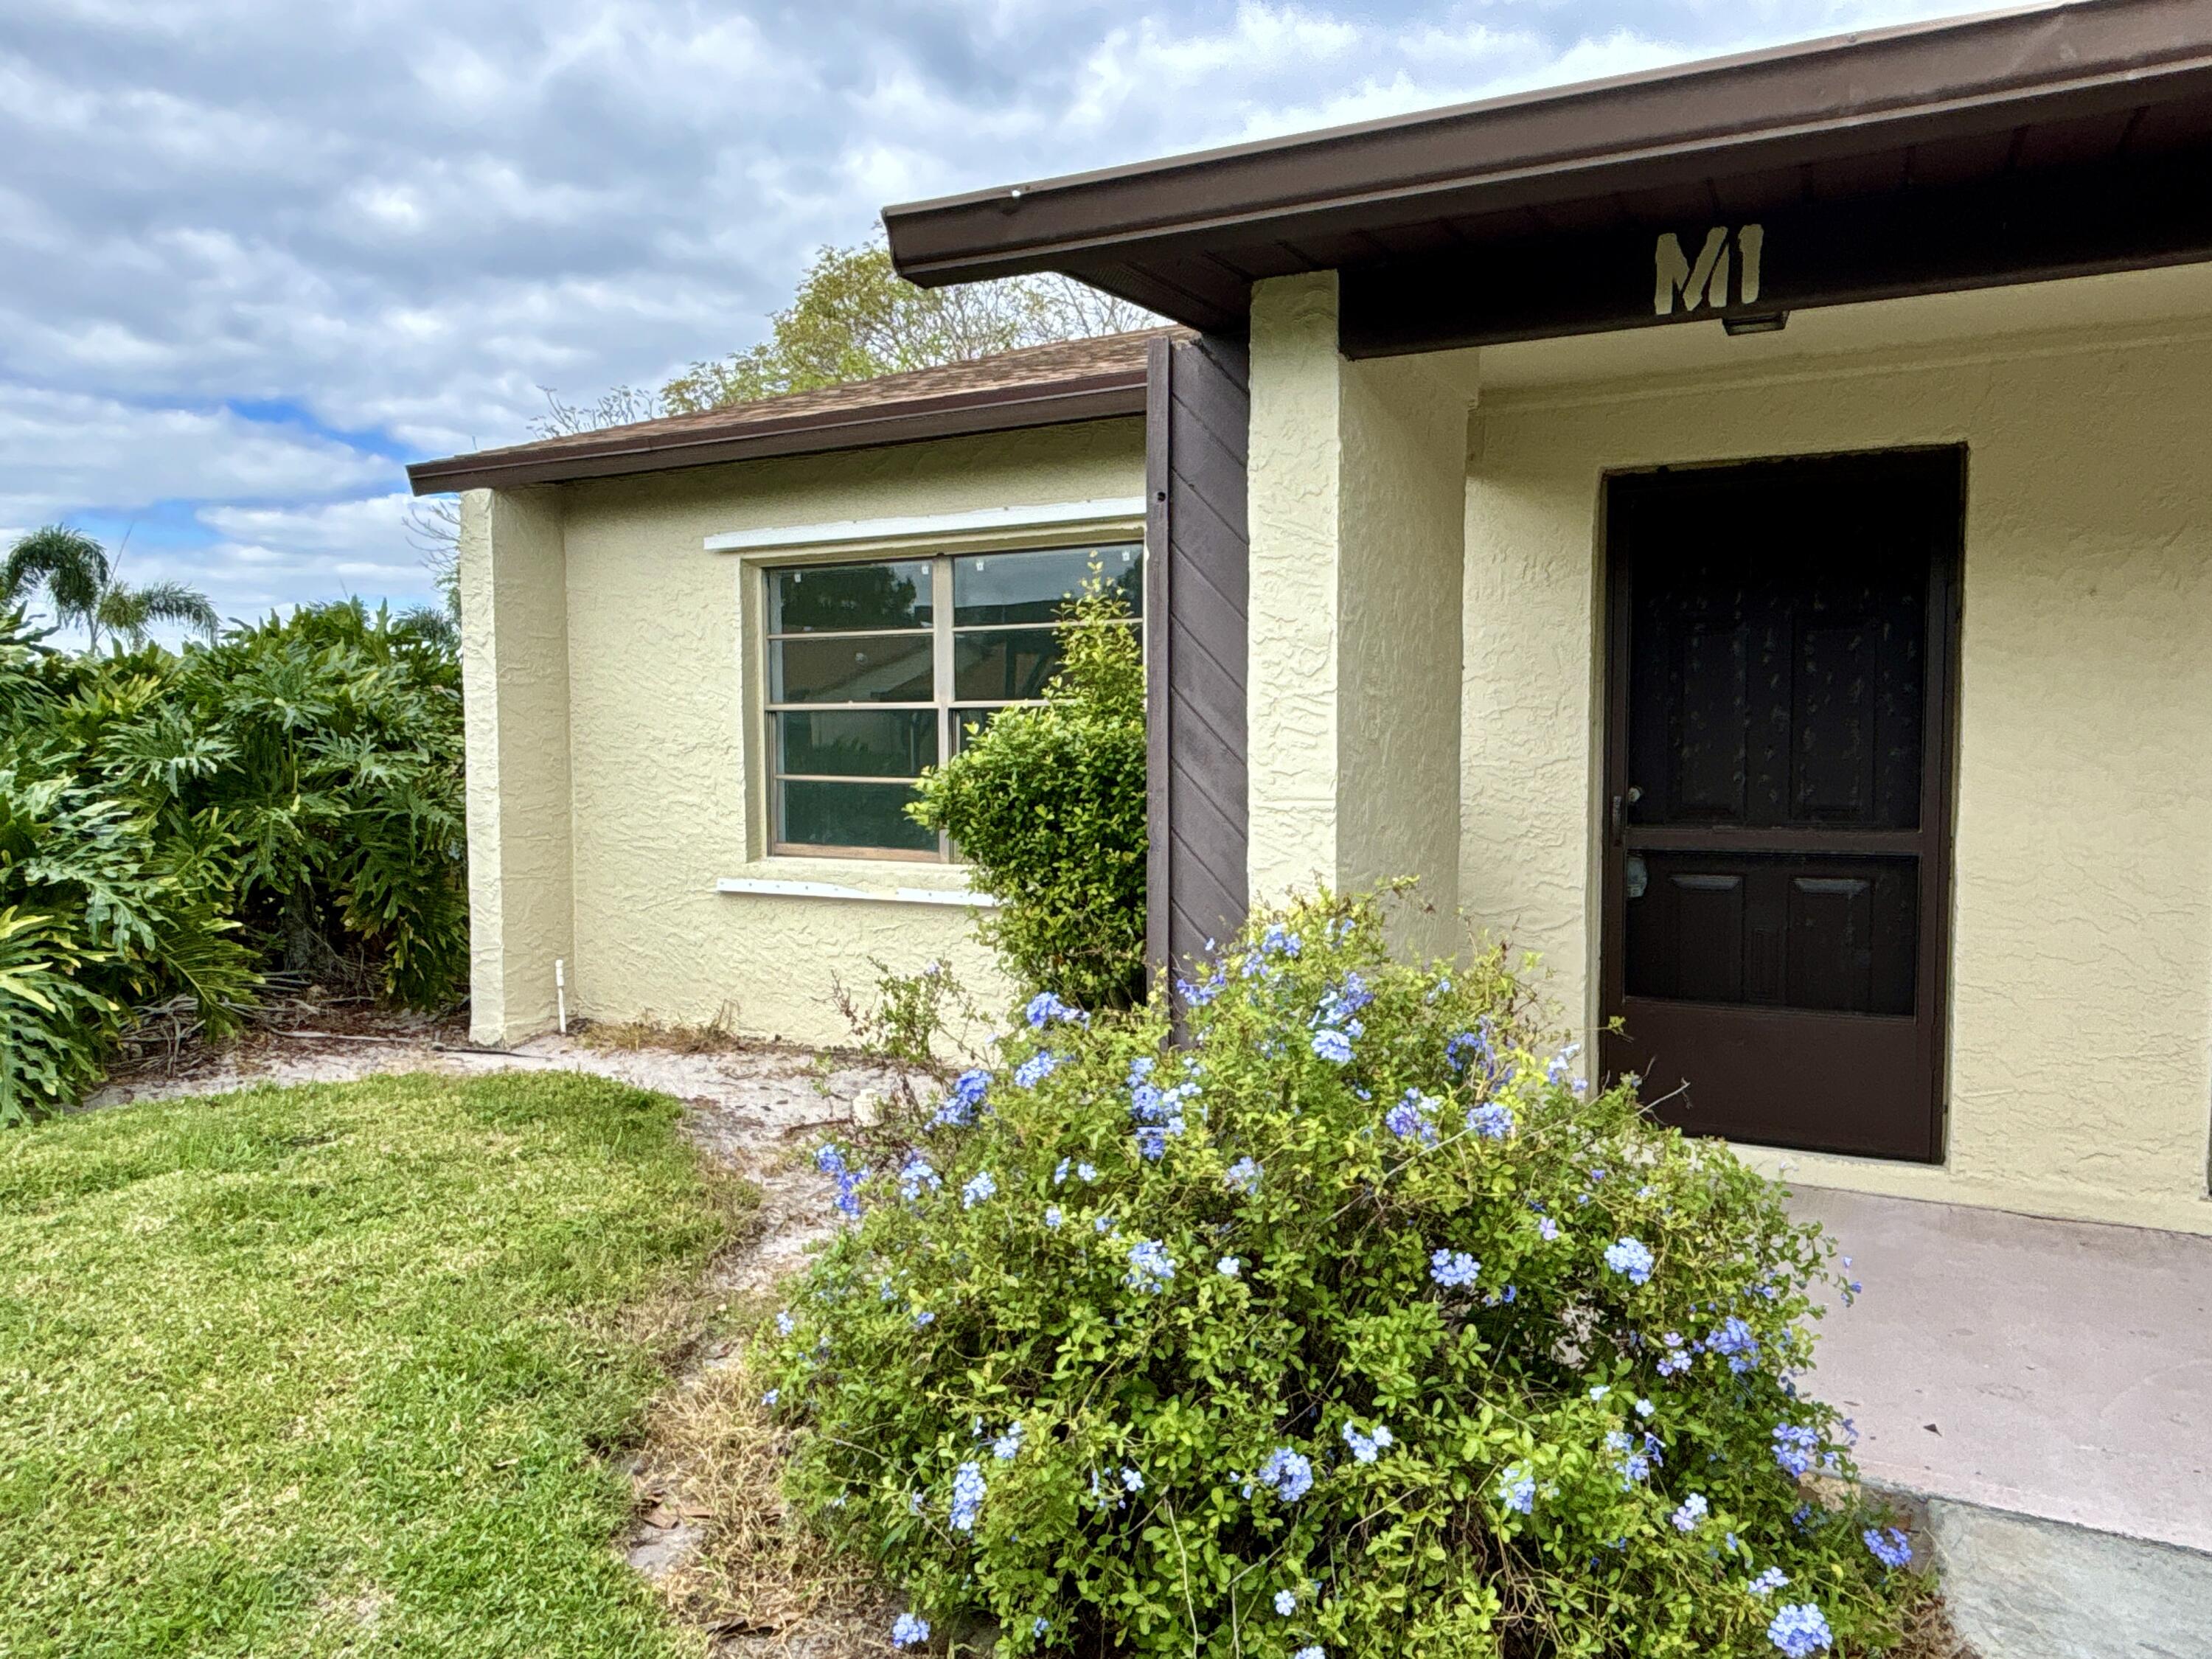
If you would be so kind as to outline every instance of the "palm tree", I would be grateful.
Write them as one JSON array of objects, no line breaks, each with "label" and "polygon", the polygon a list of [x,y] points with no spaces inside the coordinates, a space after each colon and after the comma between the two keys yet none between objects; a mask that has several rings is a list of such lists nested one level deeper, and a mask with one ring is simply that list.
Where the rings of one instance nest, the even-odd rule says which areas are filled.
[{"label": "palm tree", "polygon": [[0,568],[0,606],[14,606],[42,587],[59,621],[85,628],[90,652],[98,652],[103,633],[112,640],[143,645],[154,623],[178,623],[212,641],[221,627],[221,618],[207,596],[175,581],[135,586],[122,581],[99,540],[82,532],[54,524],[34,531],[15,542]]}]

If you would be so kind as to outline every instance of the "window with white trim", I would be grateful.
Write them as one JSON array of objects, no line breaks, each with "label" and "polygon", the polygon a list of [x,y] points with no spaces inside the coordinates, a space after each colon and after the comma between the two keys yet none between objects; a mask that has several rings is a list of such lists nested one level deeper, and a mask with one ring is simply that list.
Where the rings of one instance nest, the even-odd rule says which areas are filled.
[{"label": "window with white trim", "polygon": [[951,753],[1001,708],[1038,702],[1061,662],[1055,624],[1096,566],[1129,621],[1102,625],[1138,627],[1142,598],[1142,544],[1125,543],[777,567],[767,568],[767,754],[771,763],[769,847],[776,854],[946,860],[952,849],[905,816],[920,771]]}]

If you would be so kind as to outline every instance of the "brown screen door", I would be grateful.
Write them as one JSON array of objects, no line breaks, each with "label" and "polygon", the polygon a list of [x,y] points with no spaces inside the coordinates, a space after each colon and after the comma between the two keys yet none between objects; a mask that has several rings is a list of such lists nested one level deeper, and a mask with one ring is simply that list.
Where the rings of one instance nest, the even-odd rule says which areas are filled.
[{"label": "brown screen door", "polygon": [[1964,452],[1949,449],[1691,469],[1609,480],[1610,678],[1603,981],[1607,1013],[1623,1026],[1603,1043],[1606,1071],[1639,1073],[1656,1115],[1689,1131],[1789,1147],[1928,1161],[1940,1159],[1953,614],[1963,501]]}]

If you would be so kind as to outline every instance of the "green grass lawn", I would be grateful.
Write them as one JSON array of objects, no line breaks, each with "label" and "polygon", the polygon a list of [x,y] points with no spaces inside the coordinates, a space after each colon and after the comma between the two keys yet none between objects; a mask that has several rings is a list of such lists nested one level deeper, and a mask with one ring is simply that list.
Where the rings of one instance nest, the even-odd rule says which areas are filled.
[{"label": "green grass lawn", "polygon": [[699,1266],[731,1231],[748,1194],[702,1174],[665,1097],[574,1074],[527,1074],[468,1081],[408,1077],[125,1108],[0,1133],[0,1656],[404,1654],[653,1656],[697,1651],[611,1548],[628,1510],[628,1483],[600,1455],[635,1433]]}]

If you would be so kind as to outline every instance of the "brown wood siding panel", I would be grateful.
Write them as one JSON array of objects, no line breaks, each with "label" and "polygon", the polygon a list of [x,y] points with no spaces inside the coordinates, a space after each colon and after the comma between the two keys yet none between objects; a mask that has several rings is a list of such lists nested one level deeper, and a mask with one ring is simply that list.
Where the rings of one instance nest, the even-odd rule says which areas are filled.
[{"label": "brown wood siding panel", "polygon": [[1246,690],[1249,572],[1246,475],[1249,398],[1245,352],[1236,341],[1204,337],[1156,343],[1151,361],[1147,413],[1148,540],[1147,585],[1150,854],[1148,871],[1148,953],[1153,964],[1176,969],[1240,925],[1245,907],[1248,833]]}]

